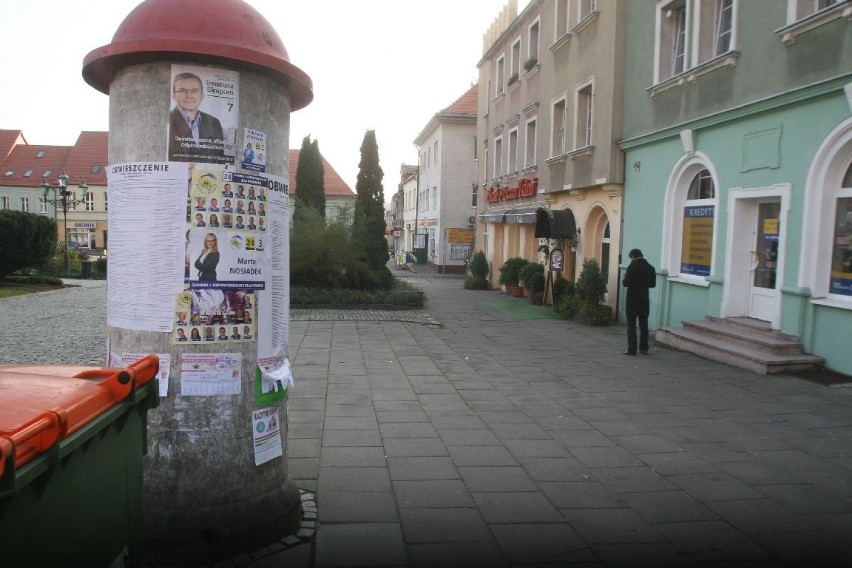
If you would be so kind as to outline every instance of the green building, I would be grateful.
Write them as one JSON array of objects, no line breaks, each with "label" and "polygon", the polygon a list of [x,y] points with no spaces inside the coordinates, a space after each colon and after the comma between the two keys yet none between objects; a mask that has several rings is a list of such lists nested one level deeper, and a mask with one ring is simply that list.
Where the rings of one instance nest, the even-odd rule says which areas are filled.
[{"label": "green building", "polygon": [[852,0],[640,0],[628,2],[625,62],[623,137],[619,144],[625,155],[625,196],[621,250],[624,269],[629,249],[640,248],[659,273],[657,287],[652,290],[651,329],[657,329],[657,341],[683,347],[686,343],[668,340],[683,322],[710,321],[709,325],[753,322],[773,337],[797,339],[805,353],[823,358],[826,368],[852,375],[852,142]]}]

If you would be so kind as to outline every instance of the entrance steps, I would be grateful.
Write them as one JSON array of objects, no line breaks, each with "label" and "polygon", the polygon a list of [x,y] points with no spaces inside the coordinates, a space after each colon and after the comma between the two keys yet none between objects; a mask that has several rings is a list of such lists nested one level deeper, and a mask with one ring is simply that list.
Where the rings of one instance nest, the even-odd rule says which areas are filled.
[{"label": "entrance steps", "polygon": [[657,329],[655,339],[657,344],[693,353],[705,358],[763,374],[771,374],[822,368],[825,359],[804,353],[799,338],[770,329],[769,322],[744,317],[724,318],[708,316],[704,320],[684,321],[682,326]]}]

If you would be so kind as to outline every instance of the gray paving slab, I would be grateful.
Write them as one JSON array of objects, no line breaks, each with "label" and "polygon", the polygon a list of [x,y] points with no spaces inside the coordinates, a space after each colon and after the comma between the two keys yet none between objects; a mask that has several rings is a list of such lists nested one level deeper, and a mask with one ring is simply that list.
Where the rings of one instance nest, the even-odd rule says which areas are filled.
[{"label": "gray paving slab", "polygon": [[[678,352],[655,348],[647,359],[622,358],[624,327],[591,328],[560,319],[516,319],[489,306],[492,301],[517,301],[497,291],[464,291],[459,279],[418,273],[412,280],[429,298],[426,310],[292,310],[290,328],[290,355],[296,379],[289,402],[287,450],[291,480],[316,494],[316,519],[307,519],[302,534],[309,542],[287,549],[283,540],[239,556],[246,566],[407,566],[621,566],[652,558],[656,565],[772,566],[849,564],[852,531],[852,390],[826,387],[786,375],[765,377]],[[103,364],[105,284],[94,282],[54,292],[0,300],[0,361]]]}]

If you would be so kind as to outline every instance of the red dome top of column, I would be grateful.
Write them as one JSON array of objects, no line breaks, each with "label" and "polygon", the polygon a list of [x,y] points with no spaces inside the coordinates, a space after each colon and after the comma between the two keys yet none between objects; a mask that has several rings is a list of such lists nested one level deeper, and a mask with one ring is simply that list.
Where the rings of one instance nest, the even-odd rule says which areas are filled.
[{"label": "red dome top of column", "polygon": [[219,64],[238,69],[247,69],[273,77],[287,87],[291,102],[291,111],[300,110],[313,100],[312,82],[308,75],[291,63],[283,43],[275,30],[261,14],[242,0],[145,0],[127,16],[116,31],[110,44],[93,50],[84,58],[82,74],[85,81],[99,91],[108,94],[111,82],[118,71],[127,66],[156,61],[171,60]]}]

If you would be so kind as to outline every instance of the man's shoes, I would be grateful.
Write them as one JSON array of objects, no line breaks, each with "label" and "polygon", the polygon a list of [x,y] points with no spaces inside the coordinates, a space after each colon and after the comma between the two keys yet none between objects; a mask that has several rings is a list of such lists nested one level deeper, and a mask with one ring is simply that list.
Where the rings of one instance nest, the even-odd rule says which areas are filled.
[{"label": "man's shoes", "polygon": [[624,350],[626,351],[622,351],[623,356],[624,355],[634,356],[637,354],[634,352],[632,352],[628,350]]},{"label": "man's shoes", "polygon": [[643,355],[647,356],[649,354],[648,350],[640,350],[640,353]]}]

